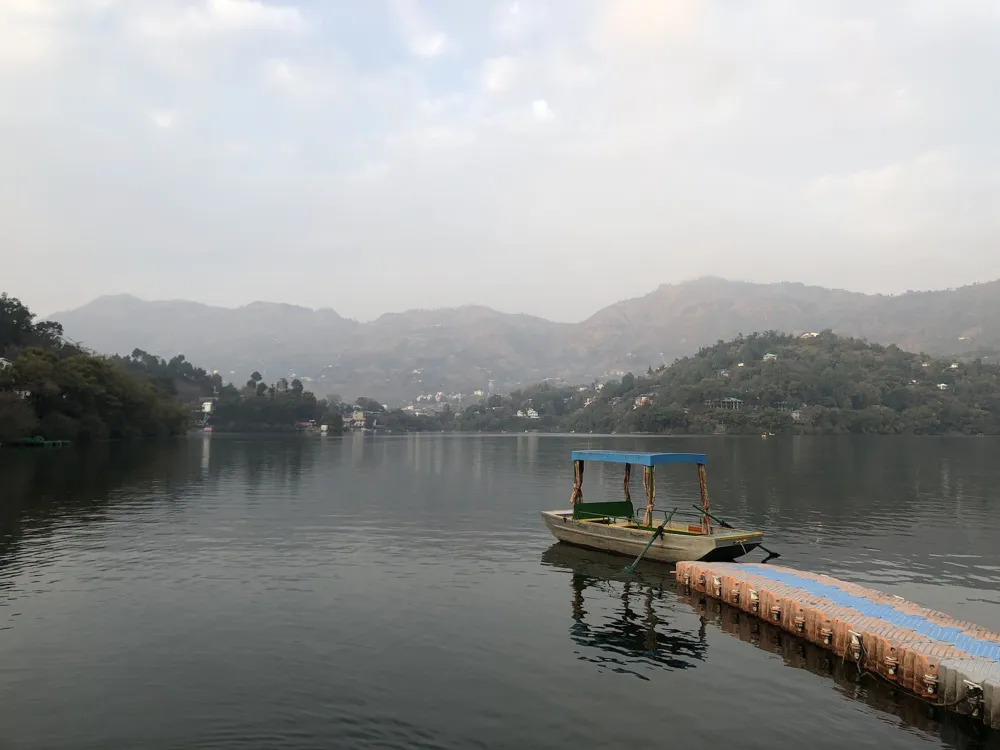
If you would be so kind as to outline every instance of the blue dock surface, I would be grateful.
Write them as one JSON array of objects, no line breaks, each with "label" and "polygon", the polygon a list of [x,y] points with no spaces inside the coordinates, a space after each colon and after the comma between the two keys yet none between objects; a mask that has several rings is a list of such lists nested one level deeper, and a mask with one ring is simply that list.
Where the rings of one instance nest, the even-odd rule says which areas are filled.
[{"label": "blue dock surface", "polygon": [[888,594],[826,576],[772,565],[739,563],[678,562],[675,575],[681,584],[737,607],[827,649],[932,704],[978,719],[994,728],[1000,728],[1000,634]]}]

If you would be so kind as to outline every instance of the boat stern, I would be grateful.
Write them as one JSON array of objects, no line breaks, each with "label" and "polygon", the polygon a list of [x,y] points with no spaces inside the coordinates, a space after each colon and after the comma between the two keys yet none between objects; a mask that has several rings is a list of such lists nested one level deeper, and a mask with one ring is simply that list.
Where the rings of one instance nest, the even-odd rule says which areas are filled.
[{"label": "boat stern", "polygon": [[712,534],[711,537],[715,545],[710,549],[699,559],[703,561],[719,562],[732,561],[744,556],[758,547],[763,543],[763,533],[758,531],[751,531],[736,529],[727,529],[723,532]]}]

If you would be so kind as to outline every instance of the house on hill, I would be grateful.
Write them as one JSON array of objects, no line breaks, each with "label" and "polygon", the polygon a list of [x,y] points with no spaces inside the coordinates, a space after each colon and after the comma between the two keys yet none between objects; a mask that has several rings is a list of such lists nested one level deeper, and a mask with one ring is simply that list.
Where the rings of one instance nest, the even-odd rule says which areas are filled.
[{"label": "house on hill", "polygon": [[743,400],[735,397],[728,397],[726,398],[705,400],[703,403],[705,407],[714,409],[719,408],[729,410],[741,410],[743,405]]}]

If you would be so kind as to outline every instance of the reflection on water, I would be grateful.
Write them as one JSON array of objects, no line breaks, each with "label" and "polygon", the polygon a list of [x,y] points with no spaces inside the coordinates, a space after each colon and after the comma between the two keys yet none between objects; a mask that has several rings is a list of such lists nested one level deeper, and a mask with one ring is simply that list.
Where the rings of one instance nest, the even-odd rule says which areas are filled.
[{"label": "reflection on water", "polygon": [[[597,561],[585,551],[567,545],[555,544],[542,554],[543,565],[572,569],[572,624],[570,631],[573,641],[583,648],[578,652],[579,658],[619,673],[627,673],[648,681],[641,668],[655,666],[667,669],[687,669],[703,658],[705,650],[704,633],[693,634],[670,626],[669,611],[674,596],[669,590],[665,600],[663,586],[645,585],[622,573],[622,562],[616,557]],[[602,605],[614,607],[611,612],[587,611],[585,594],[588,590]]]},{"label": "reflection on water", "polygon": [[[838,694],[897,719],[902,726],[941,741],[944,746],[965,750],[1000,747],[1000,733],[983,728],[982,724],[926,704],[831,653],[748,614],[695,592],[687,593],[675,582],[669,566],[653,563],[638,577],[623,573],[621,557],[556,543],[542,554],[542,563],[568,572],[572,583],[570,636],[574,642],[586,648],[580,659],[648,680],[636,667],[657,666],[668,670],[694,667],[707,656],[706,626],[710,626],[770,654],[780,657],[786,667],[804,670],[830,681]],[[669,627],[670,614],[685,606],[698,615],[698,629],[687,631]]]},{"label": "reflection on water", "polygon": [[[921,717],[924,706],[886,695],[835,664],[823,680],[808,672],[822,663],[807,651],[804,669],[789,642],[773,653],[766,628],[743,644],[744,628],[679,596],[661,566],[644,562],[634,578],[621,574],[627,560],[554,545],[537,512],[567,506],[572,480],[569,452],[582,447],[707,452],[712,504],[723,518],[762,529],[785,563],[880,587],[1000,631],[1000,514],[996,513],[1000,440],[603,438],[530,436],[430,436],[329,438],[216,436],[156,444],[95,446],[86,450],[0,452],[0,719],[6,746],[57,750],[196,747],[242,748],[385,747],[650,747],[669,739],[683,748],[739,743],[746,750],[779,746],[905,748],[994,746],[945,719]],[[659,502],[679,505],[699,495],[694,472],[666,471],[658,479]],[[595,466],[587,471],[587,497],[620,494],[621,473]],[[601,706],[629,706],[629,721],[611,720]]]}]

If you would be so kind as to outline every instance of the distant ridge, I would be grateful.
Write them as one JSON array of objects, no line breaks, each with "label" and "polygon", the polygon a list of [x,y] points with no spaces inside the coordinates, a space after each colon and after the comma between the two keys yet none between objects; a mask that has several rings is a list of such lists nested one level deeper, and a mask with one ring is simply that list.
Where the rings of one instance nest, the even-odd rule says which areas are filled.
[{"label": "distant ridge", "polygon": [[530,315],[502,313],[480,305],[387,313],[365,324],[341,316],[331,307],[315,310],[294,305],[259,301],[234,309],[181,300],[147,302],[127,294],[101,297],[79,308],[50,316],[63,324],[68,336],[97,351],[127,354],[137,347],[166,357],[180,352],[195,362],[241,382],[253,369],[275,376],[294,374],[310,377],[313,390],[397,401],[423,393],[485,389],[491,378],[499,389],[552,377],[580,383],[622,370],[642,371],[739,334],[770,330],[795,332],[828,330],[943,356],[995,356],[1000,350],[1000,280],[947,290],[910,292],[899,295],[874,295],[789,282],[761,284],[707,276],[685,282],[662,284],[648,294],[605,307],[579,323],[557,323]]}]

